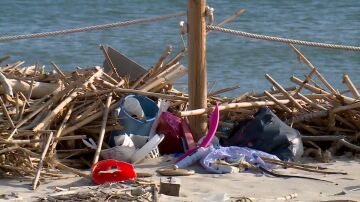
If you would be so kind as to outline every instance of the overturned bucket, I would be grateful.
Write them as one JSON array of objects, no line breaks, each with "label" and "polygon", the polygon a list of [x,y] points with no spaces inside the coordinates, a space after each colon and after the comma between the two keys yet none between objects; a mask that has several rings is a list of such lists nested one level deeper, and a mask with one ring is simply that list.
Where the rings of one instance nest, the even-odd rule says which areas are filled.
[{"label": "overturned bucket", "polygon": [[[153,123],[159,110],[157,104],[152,100],[147,97],[138,95],[129,95],[123,98],[118,109],[119,110],[118,115],[120,125],[124,128],[118,131],[113,131],[110,137],[109,142],[110,146],[115,146],[114,139],[115,136],[126,134],[132,134],[136,135],[147,136],[149,133]],[[125,109],[125,104],[127,104],[127,100],[135,100],[139,101],[136,103],[139,104],[143,112],[144,116],[140,118],[134,116],[130,112]]]}]

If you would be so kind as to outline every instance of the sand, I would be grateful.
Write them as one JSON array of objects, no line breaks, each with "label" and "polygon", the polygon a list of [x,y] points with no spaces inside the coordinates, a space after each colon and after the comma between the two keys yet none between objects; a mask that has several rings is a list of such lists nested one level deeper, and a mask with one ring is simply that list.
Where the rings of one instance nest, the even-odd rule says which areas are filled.
[{"label": "sand", "polygon": [[[181,181],[180,197],[175,197],[160,195],[160,201],[223,201],[232,197],[238,197],[245,196],[255,201],[284,201],[277,198],[296,193],[297,197],[289,201],[317,201],[340,200],[347,200],[360,201],[360,159],[353,160],[346,157],[337,157],[335,162],[317,164],[334,170],[347,172],[349,175],[327,175],[307,172],[291,169],[276,169],[281,173],[310,176],[331,181],[335,183],[294,178],[286,179],[266,176],[258,173],[253,173],[247,172],[232,174],[208,174],[198,165],[189,168],[196,170],[198,173],[192,176],[180,177]],[[67,188],[77,186],[95,185],[90,180],[78,177],[74,177],[67,179],[59,180],[42,183],[36,191],[31,190],[31,181],[21,181],[14,179],[0,179],[0,201],[3,194],[9,194],[13,192],[18,197],[16,201],[36,201],[39,197],[43,197],[47,194],[54,193],[54,188],[57,187]],[[172,164],[173,160],[170,156],[165,156],[160,158],[147,160],[136,166],[136,170],[140,172],[149,172],[155,174],[152,179],[158,184],[160,180],[160,176],[156,175],[155,170],[162,167]],[[11,197],[15,200],[17,198]]]}]

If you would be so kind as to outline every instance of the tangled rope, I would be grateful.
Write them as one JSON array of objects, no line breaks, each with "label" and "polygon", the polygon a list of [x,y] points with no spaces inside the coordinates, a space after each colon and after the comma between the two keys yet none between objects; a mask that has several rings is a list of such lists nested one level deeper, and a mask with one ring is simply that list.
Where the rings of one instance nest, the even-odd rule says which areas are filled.
[{"label": "tangled rope", "polygon": [[68,29],[64,30],[48,32],[29,34],[20,35],[6,36],[0,36],[0,42],[16,40],[29,39],[39,38],[43,38],[51,36],[55,36],[68,34],[82,32],[87,32],[97,30],[109,29],[110,28],[125,26],[144,23],[150,22],[154,22],[168,19],[186,15],[186,12],[180,12],[182,13],[178,13],[167,15],[151,18],[147,18],[118,22],[107,24],[97,25],[79,28]]},{"label": "tangled rope", "polygon": [[324,48],[339,49],[351,51],[360,51],[360,47],[344,45],[332,44],[315,42],[299,40],[285,38],[269,36],[264,35],[256,34],[240,31],[219,27],[217,26],[207,25],[207,29],[209,30],[221,32],[234,35],[246,37],[256,39],[265,40],[269,41],[294,44],[308,46]]}]

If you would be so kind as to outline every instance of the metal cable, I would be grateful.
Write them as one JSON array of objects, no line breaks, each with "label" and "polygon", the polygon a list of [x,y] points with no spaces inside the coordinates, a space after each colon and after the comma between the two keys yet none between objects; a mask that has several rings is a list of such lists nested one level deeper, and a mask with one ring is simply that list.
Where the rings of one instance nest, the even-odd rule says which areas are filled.
[{"label": "metal cable", "polygon": [[360,51],[360,47],[344,45],[332,44],[316,42],[307,41],[291,39],[278,37],[264,35],[256,34],[240,31],[209,25],[207,25],[207,29],[209,30],[221,32],[234,35],[246,37],[255,39],[271,41],[276,42],[287,43],[308,46],[324,48],[337,49],[339,49],[351,51]]},{"label": "metal cable", "polygon": [[125,26],[150,22],[153,22],[168,19],[186,15],[186,12],[180,12],[182,13],[178,13],[167,15],[151,18],[147,18],[118,22],[106,24],[90,26],[87,27],[77,28],[68,29],[57,31],[39,33],[29,34],[20,35],[6,36],[0,36],[0,42],[1,42],[26,39],[43,38],[53,36],[63,35],[68,34],[82,32],[87,32],[97,30],[109,29],[110,28]]}]

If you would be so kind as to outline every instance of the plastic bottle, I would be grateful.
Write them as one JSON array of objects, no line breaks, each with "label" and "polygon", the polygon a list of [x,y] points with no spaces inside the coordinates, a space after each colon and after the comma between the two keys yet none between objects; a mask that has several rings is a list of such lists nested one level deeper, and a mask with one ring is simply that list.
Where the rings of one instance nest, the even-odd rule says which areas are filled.
[{"label": "plastic bottle", "polygon": [[175,167],[178,168],[185,168],[191,165],[199,160],[208,153],[209,149],[210,148],[199,147],[196,152],[191,155],[188,156],[183,159],[177,163],[176,163]]}]

